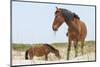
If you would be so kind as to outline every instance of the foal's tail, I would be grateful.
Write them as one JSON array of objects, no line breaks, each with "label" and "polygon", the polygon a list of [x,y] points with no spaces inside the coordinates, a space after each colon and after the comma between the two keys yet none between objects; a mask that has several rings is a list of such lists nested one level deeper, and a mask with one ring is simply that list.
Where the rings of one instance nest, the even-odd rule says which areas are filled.
[{"label": "foal's tail", "polygon": [[28,49],[25,53],[25,58],[27,61],[28,57],[28,51],[29,51]]}]

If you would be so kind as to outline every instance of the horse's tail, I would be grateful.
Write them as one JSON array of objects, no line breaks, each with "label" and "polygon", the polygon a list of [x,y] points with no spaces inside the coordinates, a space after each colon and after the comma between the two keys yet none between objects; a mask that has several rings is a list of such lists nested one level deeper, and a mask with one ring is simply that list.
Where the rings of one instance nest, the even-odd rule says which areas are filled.
[{"label": "horse's tail", "polygon": [[25,53],[25,59],[28,59],[28,51],[29,51],[28,49]]}]

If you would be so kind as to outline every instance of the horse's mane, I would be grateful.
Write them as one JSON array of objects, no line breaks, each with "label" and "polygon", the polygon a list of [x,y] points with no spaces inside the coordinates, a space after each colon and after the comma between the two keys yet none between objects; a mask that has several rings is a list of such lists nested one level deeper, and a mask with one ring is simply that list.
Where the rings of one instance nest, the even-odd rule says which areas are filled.
[{"label": "horse's mane", "polygon": [[73,14],[75,18],[80,19],[80,17],[75,13],[73,13]]},{"label": "horse's mane", "polygon": [[74,19],[75,18],[80,20],[80,18],[76,13],[72,12],[69,10],[60,8],[61,12],[65,19],[65,20],[70,27],[71,28],[77,32],[78,34],[78,31],[76,27],[72,25],[74,24],[71,23],[72,19],[73,21]]},{"label": "horse's mane", "polygon": [[57,51],[57,49],[56,49],[50,45],[48,44],[42,44],[52,49]]},{"label": "horse's mane", "polygon": [[60,8],[61,12],[62,10],[62,15],[67,18],[73,19],[73,17],[79,19],[81,18],[75,13],[71,12],[71,11],[66,9]]}]

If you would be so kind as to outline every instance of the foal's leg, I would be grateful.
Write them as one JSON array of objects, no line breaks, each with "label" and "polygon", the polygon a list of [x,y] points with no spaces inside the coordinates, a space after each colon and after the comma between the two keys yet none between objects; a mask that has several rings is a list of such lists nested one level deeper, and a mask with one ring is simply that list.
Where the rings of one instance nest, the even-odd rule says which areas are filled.
[{"label": "foal's leg", "polygon": [[77,57],[78,49],[78,40],[75,40],[74,43],[75,55],[75,57]]},{"label": "foal's leg", "polygon": [[67,49],[67,60],[69,60],[69,56],[71,47],[71,41],[69,37],[69,41]]},{"label": "foal's leg", "polygon": [[31,61],[33,58],[33,52],[31,52],[29,53],[30,59]]},{"label": "foal's leg", "polygon": [[47,62],[48,58],[48,55],[46,53],[45,55],[45,59]]},{"label": "foal's leg", "polygon": [[84,52],[83,53],[84,49],[84,41],[81,41],[81,50],[82,56]]},{"label": "foal's leg", "polygon": [[34,59],[33,58],[32,54],[30,57],[30,60]]}]

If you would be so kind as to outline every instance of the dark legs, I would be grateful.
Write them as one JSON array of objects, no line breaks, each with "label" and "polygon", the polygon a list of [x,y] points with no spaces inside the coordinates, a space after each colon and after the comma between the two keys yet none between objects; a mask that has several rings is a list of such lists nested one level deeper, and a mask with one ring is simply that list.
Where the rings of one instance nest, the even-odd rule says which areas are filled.
[{"label": "dark legs", "polygon": [[84,51],[83,53],[84,47],[84,41],[82,41],[81,44],[81,52],[83,56]]},{"label": "dark legs", "polygon": [[33,54],[30,55],[30,60],[34,59],[33,58]]},{"label": "dark legs", "polygon": [[29,51],[30,60],[34,59],[33,58],[33,51]]},{"label": "dark legs", "polygon": [[[77,57],[78,51],[78,41],[76,41],[78,40],[74,41],[74,45],[75,51],[75,57]],[[81,54],[83,55],[84,43],[84,41],[81,41]]]},{"label": "dark legs", "polygon": [[69,41],[67,51],[67,60],[69,60],[69,56],[71,47],[71,40],[69,38]]},{"label": "dark legs", "polygon": [[46,53],[45,58],[45,60],[48,60],[48,55]]},{"label": "dark legs", "polygon": [[75,57],[77,57],[78,49],[78,40],[76,40],[75,42],[74,40],[74,45],[75,53]]}]

